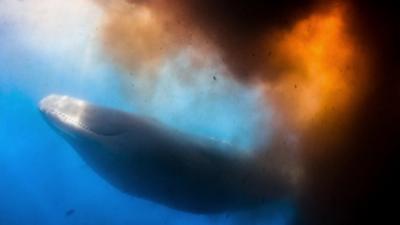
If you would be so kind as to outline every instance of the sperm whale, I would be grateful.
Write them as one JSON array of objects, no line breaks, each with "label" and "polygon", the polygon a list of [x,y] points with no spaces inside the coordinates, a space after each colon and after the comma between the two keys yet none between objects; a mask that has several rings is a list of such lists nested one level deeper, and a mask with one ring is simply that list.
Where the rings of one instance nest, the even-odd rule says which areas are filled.
[{"label": "sperm whale", "polygon": [[278,200],[287,193],[288,187],[278,176],[255,163],[254,157],[234,151],[232,146],[209,139],[199,139],[167,127],[154,120],[125,112],[93,104],[73,97],[57,95],[49,95],[40,101],[39,108],[41,113],[50,126],[56,130],[77,152],[86,163],[100,176],[115,187],[128,194],[162,204],[175,209],[201,214],[225,212],[256,207],[270,201]]}]

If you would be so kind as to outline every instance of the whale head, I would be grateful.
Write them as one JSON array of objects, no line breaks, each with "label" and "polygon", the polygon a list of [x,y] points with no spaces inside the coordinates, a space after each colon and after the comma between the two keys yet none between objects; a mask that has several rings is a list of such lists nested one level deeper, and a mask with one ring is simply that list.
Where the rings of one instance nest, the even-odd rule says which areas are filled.
[{"label": "whale head", "polygon": [[135,122],[134,117],[123,112],[91,104],[82,100],[67,96],[55,95],[50,95],[41,100],[39,104],[39,108],[48,123],[61,133],[72,138],[82,138],[95,139],[96,137],[109,136],[115,136],[125,133]]},{"label": "whale head", "polygon": [[42,99],[39,104],[39,110],[48,124],[62,137],[71,145],[87,164],[100,174],[114,181],[114,183],[122,184],[126,181],[123,177],[125,173],[130,172],[133,168],[126,168],[127,162],[129,155],[141,150],[141,140],[146,139],[146,128],[145,121],[133,115],[113,109],[96,105],[73,97],[52,94]]}]

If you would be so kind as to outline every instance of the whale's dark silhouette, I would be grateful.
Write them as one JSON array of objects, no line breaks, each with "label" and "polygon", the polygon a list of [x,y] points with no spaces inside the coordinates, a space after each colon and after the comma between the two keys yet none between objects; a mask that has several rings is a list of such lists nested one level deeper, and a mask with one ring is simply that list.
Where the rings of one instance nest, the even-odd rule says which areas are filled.
[{"label": "whale's dark silhouette", "polygon": [[173,208],[198,213],[214,213],[255,207],[267,202],[277,200],[287,193],[287,185],[271,171],[266,171],[254,161],[253,156],[238,153],[230,146],[215,141],[197,139],[168,128],[155,121],[143,118],[116,110],[95,105],[67,96],[50,95],[41,101],[39,107],[46,121],[72,145],[83,159],[102,177],[113,185],[126,193],[160,203]]}]

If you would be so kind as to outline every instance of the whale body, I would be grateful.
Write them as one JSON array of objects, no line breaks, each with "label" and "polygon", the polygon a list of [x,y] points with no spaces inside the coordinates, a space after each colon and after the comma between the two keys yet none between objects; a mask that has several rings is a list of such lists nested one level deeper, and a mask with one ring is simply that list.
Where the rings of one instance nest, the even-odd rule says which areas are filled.
[{"label": "whale body", "polygon": [[88,165],[99,175],[115,187],[128,194],[162,204],[175,209],[196,213],[214,213],[251,208],[282,198],[287,192],[286,184],[277,176],[255,163],[254,157],[236,152],[232,146],[206,139],[198,139],[164,126],[157,121],[109,108],[95,105],[72,97],[56,95],[51,95],[41,100],[39,108],[46,121],[64,138],[68,141]]}]

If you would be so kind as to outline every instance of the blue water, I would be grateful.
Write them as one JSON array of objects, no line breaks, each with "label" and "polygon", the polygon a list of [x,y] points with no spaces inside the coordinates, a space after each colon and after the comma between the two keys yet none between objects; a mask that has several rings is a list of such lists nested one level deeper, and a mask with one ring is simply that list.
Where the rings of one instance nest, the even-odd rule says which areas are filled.
[{"label": "blue water", "polygon": [[[114,66],[106,63],[99,63],[101,57],[94,59],[90,58],[98,53],[87,53],[81,48],[91,41],[87,37],[87,32],[80,33],[78,40],[66,38],[62,40],[46,39],[41,29],[38,37],[35,26],[30,27],[20,21],[21,15],[30,11],[9,12],[4,10],[15,10],[22,6],[0,1],[0,225],[39,224],[61,225],[66,224],[86,225],[159,224],[183,224],[187,225],[208,224],[287,224],[292,217],[293,211],[291,205],[285,202],[254,211],[237,213],[226,213],[219,215],[196,215],[167,208],[161,205],[127,195],[110,185],[90,169],[67,143],[49,128],[42,118],[37,108],[37,104],[40,99],[51,93],[65,94],[85,99],[100,104],[132,112],[136,110],[136,106],[122,88],[121,80],[116,79],[119,72]],[[227,129],[221,129],[221,124],[206,125],[205,132],[209,132],[215,125],[215,137],[223,137]],[[67,47],[63,47],[68,41],[75,42]],[[218,112],[218,116],[224,121],[224,114]],[[185,129],[182,120],[179,127]],[[194,127],[188,126],[188,132]],[[229,127],[230,131],[237,127]],[[230,111],[225,115],[232,115]]]}]

